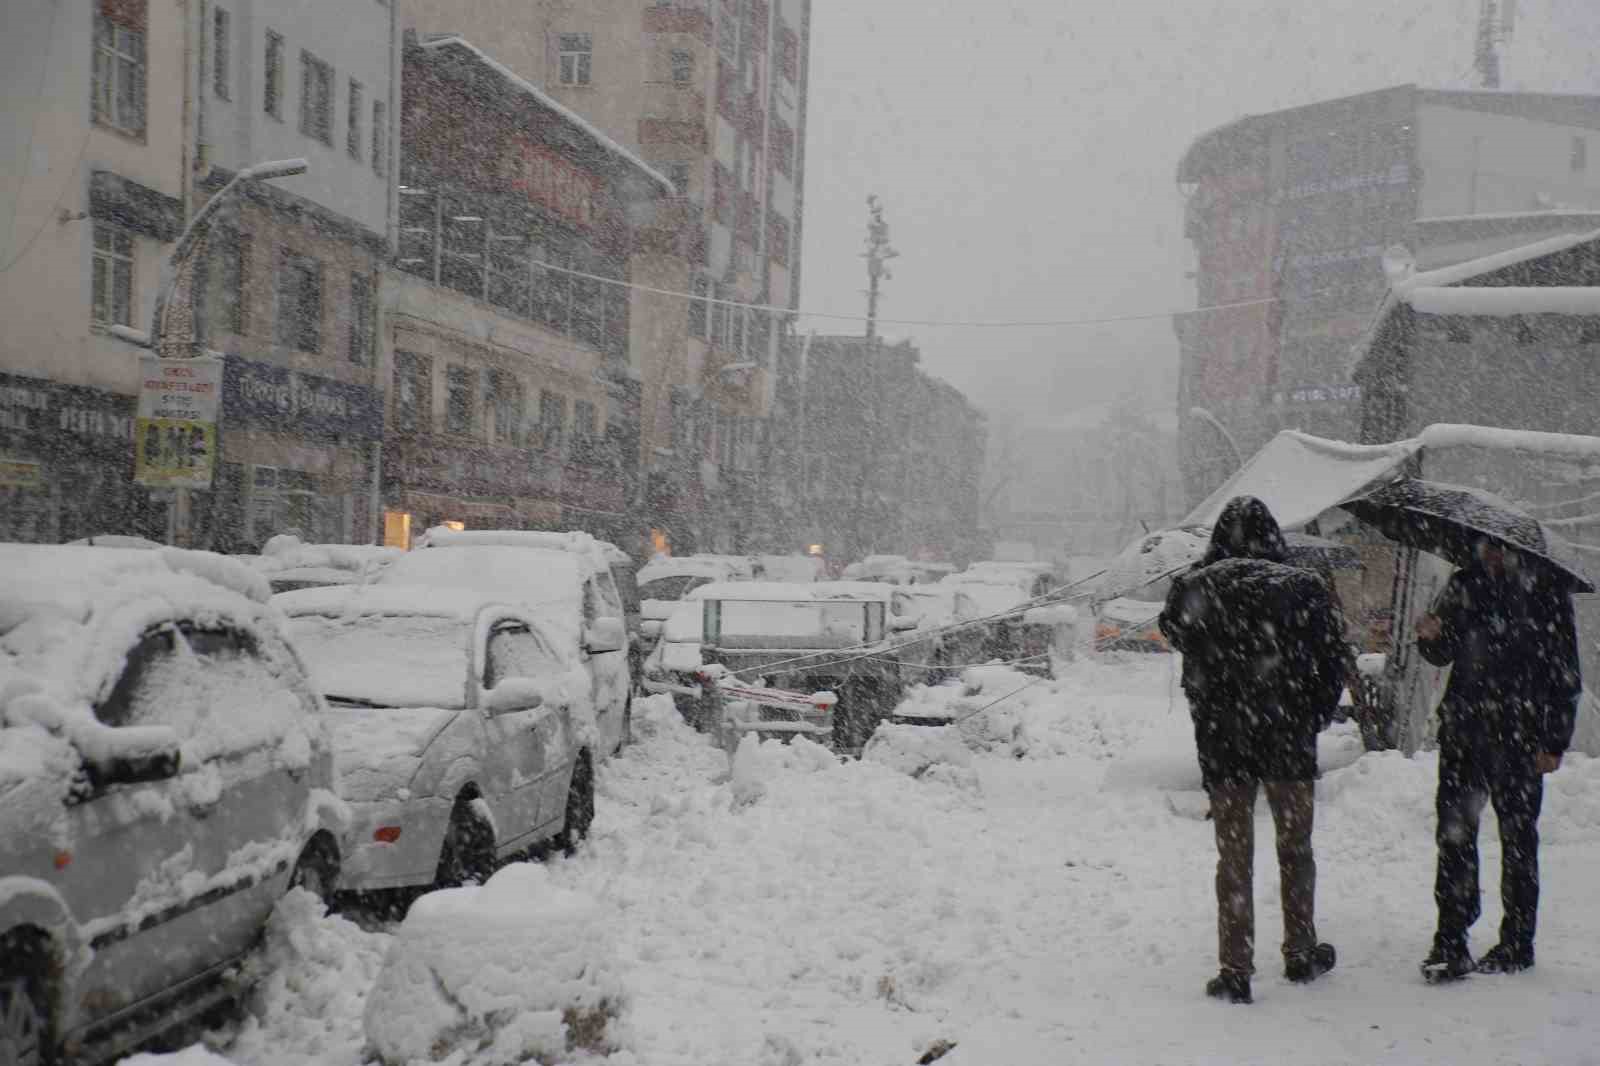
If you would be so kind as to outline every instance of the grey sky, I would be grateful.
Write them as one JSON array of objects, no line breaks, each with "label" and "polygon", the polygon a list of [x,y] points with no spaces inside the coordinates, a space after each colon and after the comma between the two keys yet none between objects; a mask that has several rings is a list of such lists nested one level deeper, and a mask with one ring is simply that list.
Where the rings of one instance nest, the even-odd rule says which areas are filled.
[{"label": "grey sky", "polygon": [[[1173,178],[1178,157],[1196,134],[1239,116],[1413,81],[1436,87],[1469,86],[1479,0],[1214,0],[1019,0],[942,4],[918,0],[814,0],[802,306],[821,311],[862,312],[866,274],[860,257],[867,192],[882,196],[899,252],[880,313],[891,318],[1057,319],[1157,312],[1193,306],[1191,259],[1181,228],[1182,200]],[[1134,383],[1158,406],[1173,403],[1177,347],[1167,320],[1074,328],[989,330],[885,326],[920,343],[927,368],[953,382],[986,408],[1032,415],[1063,411],[1110,398]],[[1600,4],[1592,0],[1522,0],[1504,71],[1506,88],[1600,92],[1591,46],[1600,36]],[[815,319],[801,323],[825,332],[860,327]]]}]

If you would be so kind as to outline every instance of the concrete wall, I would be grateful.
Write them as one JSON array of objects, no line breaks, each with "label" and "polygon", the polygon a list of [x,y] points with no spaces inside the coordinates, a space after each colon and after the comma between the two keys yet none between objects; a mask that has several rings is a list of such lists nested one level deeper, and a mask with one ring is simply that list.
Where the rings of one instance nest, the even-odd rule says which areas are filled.
[{"label": "concrete wall", "polygon": [[[266,160],[302,157],[310,163],[306,175],[279,180],[274,184],[355,221],[377,235],[387,233],[399,104],[393,90],[397,67],[392,52],[396,32],[391,5],[371,0],[197,0],[195,86],[197,143],[203,145],[201,163],[235,170]],[[332,144],[301,132],[302,56],[304,50],[333,67]],[[269,30],[283,37],[282,91],[277,118],[265,111],[265,49]],[[229,99],[218,94],[214,76],[214,10],[226,9],[231,23]],[[373,166],[373,102],[386,102],[388,174]],[[348,149],[351,80],[361,83],[358,148],[354,156]]]},{"label": "concrete wall", "polygon": [[[1423,177],[1419,217],[1530,211],[1548,205],[1600,209],[1600,130],[1545,121],[1453,108],[1433,103],[1419,106],[1418,156]],[[1574,138],[1585,141],[1586,166],[1578,171],[1571,166]]]},{"label": "concrete wall", "polygon": [[[131,394],[137,389],[137,348],[91,326],[93,224],[88,219],[90,174],[108,170],[172,198],[183,198],[184,147],[183,7],[155,1],[148,8],[146,128],[142,139],[90,124],[94,4],[84,0],[13,0],[6,4],[0,55],[0,181],[0,227],[0,317],[7,325],[0,337],[0,370]],[[134,237],[133,321],[141,329],[148,326],[160,270],[169,246],[149,237]]]}]

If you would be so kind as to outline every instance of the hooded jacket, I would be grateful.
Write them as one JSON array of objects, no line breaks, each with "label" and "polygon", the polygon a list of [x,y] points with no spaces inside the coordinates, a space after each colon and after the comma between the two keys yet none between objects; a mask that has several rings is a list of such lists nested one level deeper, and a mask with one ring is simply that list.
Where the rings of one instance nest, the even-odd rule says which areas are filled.
[{"label": "hooded jacket", "polygon": [[1476,563],[1454,573],[1429,610],[1442,622],[1439,638],[1416,642],[1421,656],[1433,665],[1454,667],[1438,711],[1440,747],[1485,749],[1503,759],[1516,759],[1529,773],[1536,753],[1564,754],[1574,731],[1577,699],[1582,689],[1574,612],[1570,595],[1550,582],[1542,572],[1526,565],[1496,577]]},{"label": "hooded jacket", "polygon": [[1162,631],[1183,656],[1183,686],[1190,705],[1202,775],[1206,785],[1253,780],[1309,780],[1316,776],[1316,736],[1331,718],[1343,686],[1343,623],[1322,578],[1312,571],[1286,565],[1287,548],[1277,523],[1263,502],[1252,497],[1236,497],[1226,505],[1215,527],[1208,552],[1190,571],[1174,579],[1159,622]]}]

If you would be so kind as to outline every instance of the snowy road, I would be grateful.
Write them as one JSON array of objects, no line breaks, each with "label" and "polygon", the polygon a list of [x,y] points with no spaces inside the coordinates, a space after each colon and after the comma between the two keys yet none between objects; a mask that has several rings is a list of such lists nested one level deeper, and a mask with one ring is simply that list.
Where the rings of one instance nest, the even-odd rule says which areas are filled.
[{"label": "snowy road", "polygon": [[[1256,1005],[1245,1009],[1205,999],[1200,986],[1215,970],[1210,823],[1173,813],[1193,805],[1168,793],[1199,787],[1181,694],[1173,698],[1170,659],[1138,658],[1075,664],[1063,680],[1033,687],[991,712],[988,733],[1012,739],[960,766],[942,765],[915,778],[880,761],[837,764],[816,749],[768,747],[730,780],[727,757],[678,722],[663,700],[635,710],[641,742],[602,770],[595,834],[580,855],[549,864],[556,884],[601,900],[613,925],[630,999],[610,1064],[673,1065],[911,1064],[939,1039],[955,1042],[941,1066],[1084,1063],[1600,1063],[1600,915],[1591,901],[1600,879],[1600,762],[1572,757],[1547,790],[1539,965],[1532,973],[1429,989],[1416,975],[1432,929],[1432,757],[1368,756],[1341,726],[1325,737],[1317,831],[1319,931],[1340,949],[1339,969],[1308,988],[1284,983],[1276,949],[1280,921],[1266,812],[1258,809]],[[361,1011],[392,934],[314,916],[301,896],[279,912],[252,1021],[221,1054],[241,1066],[364,1063]],[[1493,817],[1484,824],[1488,892],[1473,948],[1488,948],[1499,916]],[[1019,675],[990,669],[983,697],[1024,684]],[[459,1050],[444,1060],[460,1066],[491,1061]]]}]

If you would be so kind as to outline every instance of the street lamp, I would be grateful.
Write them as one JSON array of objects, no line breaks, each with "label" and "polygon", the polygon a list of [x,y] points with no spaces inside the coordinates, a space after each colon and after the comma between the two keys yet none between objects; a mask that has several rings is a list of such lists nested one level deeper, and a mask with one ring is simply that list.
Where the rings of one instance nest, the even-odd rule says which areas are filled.
[{"label": "street lamp", "polygon": [[[205,235],[220,209],[232,200],[236,192],[245,182],[272,179],[305,173],[309,167],[305,159],[297,158],[264,162],[240,170],[196,212],[179,237],[163,266],[152,313],[150,331],[143,340],[158,357],[167,358],[164,348],[165,317],[181,268]],[[191,490],[184,486],[174,486],[171,535],[176,544],[189,547],[191,520]]]},{"label": "street lamp", "polygon": [[244,182],[252,180],[267,180],[306,173],[308,165],[304,158],[296,158],[259,163],[241,170],[197,211],[177,240],[163,267],[157,291],[148,340],[150,346],[158,355],[162,353],[164,317],[181,266],[201,239],[220,208]]},{"label": "street lamp", "polygon": [[1219,433],[1232,452],[1236,470],[1244,465],[1244,460],[1242,452],[1234,438],[1227,428],[1208,410],[1201,407],[1195,406],[1188,409],[1188,413],[1191,418],[1197,418],[1211,426]]}]

